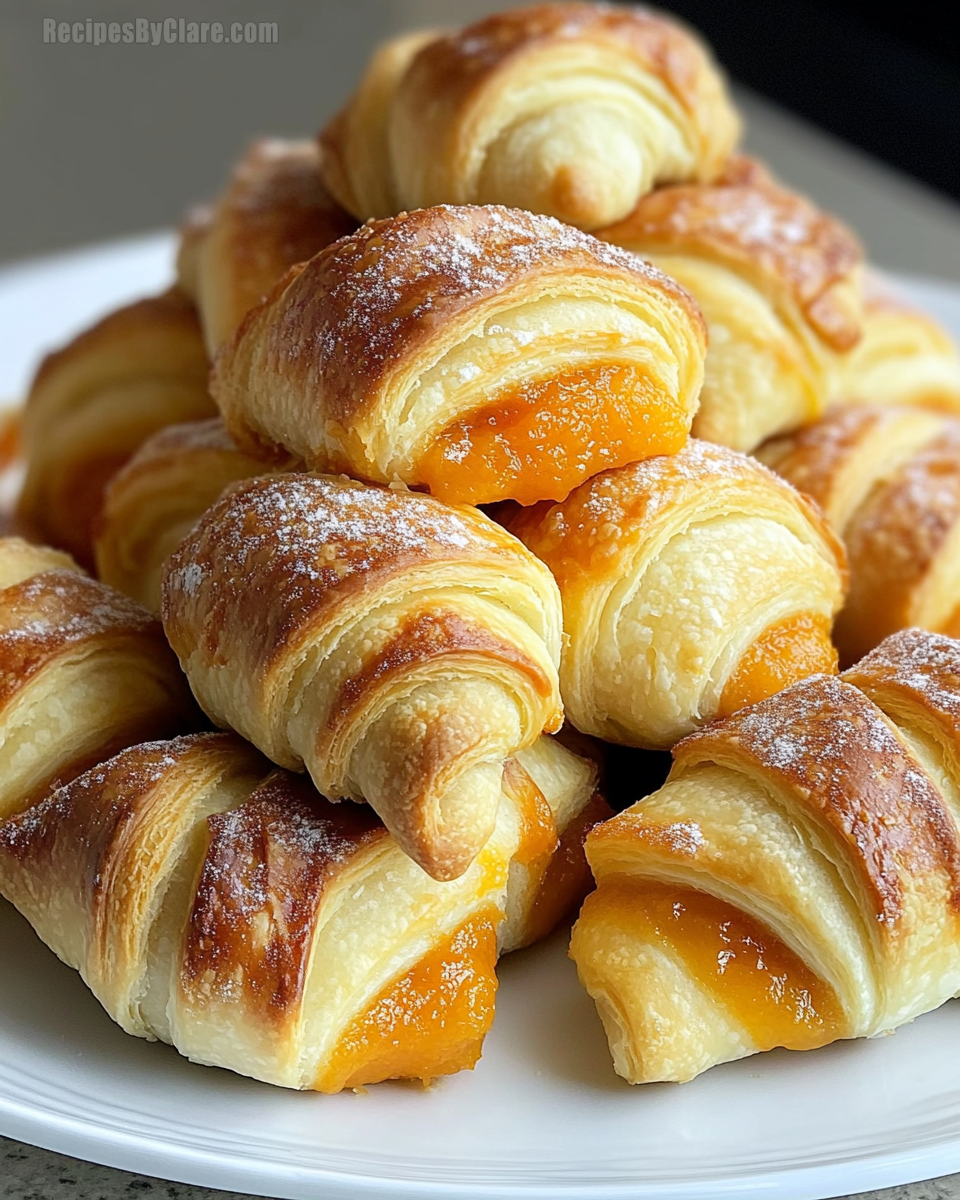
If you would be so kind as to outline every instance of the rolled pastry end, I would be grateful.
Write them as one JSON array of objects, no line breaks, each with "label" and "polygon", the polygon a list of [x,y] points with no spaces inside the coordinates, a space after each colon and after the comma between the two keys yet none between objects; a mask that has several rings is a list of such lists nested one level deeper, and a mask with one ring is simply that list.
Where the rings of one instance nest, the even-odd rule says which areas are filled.
[{"label": "rolled pastry end", "polygon": [[716,716],[725,717],[741,708],[757,703],[814,674],[836,674],[838,670],[838,654],[831,640],[831,623],[828,617],[815,613],[802,613],[770,625],[745,651],[725,683]]},{"label": "rolled pastry end", "polygon": [[632,1083],[687,1080],[713,1065],[772,1048],[813,1049],[839,1037],[842,1012],[834,991],[776,936],[747,914],[704,892],[692,888],[614,875],[604,880],[586,902],[574,932],[570,953],[586,988],[594,998],[606,1030],[617,1072]]}]

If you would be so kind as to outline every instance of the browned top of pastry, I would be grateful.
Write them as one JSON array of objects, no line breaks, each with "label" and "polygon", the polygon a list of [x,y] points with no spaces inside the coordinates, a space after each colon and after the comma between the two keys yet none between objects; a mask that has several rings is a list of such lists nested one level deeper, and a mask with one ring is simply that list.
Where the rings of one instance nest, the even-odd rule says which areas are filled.
[{"label": "browned top of pastry", "polygon": [[944,635],[913,628],[894,633],[843,674],[843,678],[869,694],[879,691],[896,695],[930,714],[951,734],[960,749],[960,641]]},{"label": "browned top of pastry", "polygon": [[[703,329],[703,319],[692,297],[666,275],[629,254],[551,218],[497,206],[450,206],[442,205],[370,222],[324,249],[300,269],[294,268],[266,299],[266,307],[283,295],[283,303],[267,331],[269,358],[284,361],[287,377],[302,370],[305,389],[323,389],[324,407],[334,421],[347,421],[355,415],[358,397],[374,395],[398,365],[399,354],[410,355],[433,340],[441,329],[485,307],[490,298],[521,288],[532,276],[543,289],[553,281],[569,292],[571,276],[601,277],[658,289],[686,310],[693,324]],[[252,325],[261,309],[254,309],[241,324],[237,339]],[[212,385],[215,395],[222,354],[214,365]]]},{"label": "browned top of pastry", "polygon": [[699,97],[699,82],[706,65],[705,54],[697,40],[680,25],[644,8],[599,4],[566,3],[537,5],[499,13],[459,30],[438,36],[422,49],[411,64],[403,85],[406,92],[422,93],[419,103],[459,106],[512,56],[545,48],[554,42],[588,39],[593,42],[606,41],[635,58],[645,70],[657,75],[686,110],[695,110]]},{"label": "browned top of pastry", "polygon": [[601,238],[643,253],[695,253],[745,266],[770,278],[778,286],[786,287],[812,328],[837,351],[850,349],[861,336],[860,318],[837,285],[847,283],[862,261],[862,250],[856,237],[842,222],[817,208],[804,197],[778,185],[757,165],[748,160],[730,169],[730,177],[713,184],[685,184],[660,188],[642,198],[633,213],[620,223],[597,232]]},{"label": "browned top of pastry", "polygon": [[822,419],[783,437],[774,438],[765,443],[760,453],[762,460],[829,512],[830,502],[839,472],[857,446],[867,437],[885,425],[894,425],[901,419],[902,410],[864,405],[839,407],[831,410]]},{"label": "browned top of pastry", "polygon": [[[183,374],[185,362],[194,368],[199,379],[204,380],[208,368],[195,308],[180,288],[175,286],[156,296],[141,299],[108,314],[61,349],[46,356],[33,381],[30,394],[43,390],[55,375],[86,359],[95,360],[101,356],[121,356],[118,361],[125,364],[127,357],[131,355],[131,368],[135,370],[137,340],[145,333],[162,346],[166,339],[176,339],[181,356],[170,362],[169,373]],[[152,362],[145,368],[152,373],[156,368]]]},{"label": "browned top of pastry", "polygon": [[686,766],[707,761],[747,769],[785,789],[801,805],[815,811],[847,849],[875,903],[876,918],[892,930],[903,912],[903,875],[921,878],[942,871],[956,902],[960,902],[960,842],[953,822],[937,789],[892,730],[881,712],[852,683],[820,674],[807,679],[758,704],[712,724],[681,741],[673,750],[677,765]]},{"label": "browned top of pastry", "polygon": [[252,307],[292,265],[312,258],[320,249],[355,229],[358,221],[343,210],[329,194],[319,174],[319,149],[315,143],[264,139],[254,143],[235,168],[230,182],[215,211],[213,225],[228,241],[235,284],[242,289],[248,303],[237,302],[241,309]]},{"label": "browned top of pastry", "polygon": [[180,982],[187,992],[203,996],[223,991],[236,1000],[238,988],[244,993],[250,1011],[279,1022],[297,1008],[303,997],[317,912],[325,887],[359,852],[389,836],[381,821],[367,806],[350,803],[333,804],[320,795],[308,781],[280,769],[269,776],[240,807],[208,818],[210,839],[186,930]]},{"label": "browned top of pastry", "polygon": [[56,569],[33,576],[0,592],[0,707],[10,702],[27,681],[51,661],[69,649],[102,637],[113,638],[126,635],[148,635],[165,651],[160,624],[149,613],[127,597],[100,583],[70,570]]},{"label": "browned top of pastry", "polygon": [[71,859],[83,858],[83,881],[91,901],[101,894],[127,827],[151,791],[162,783],[171,770],[195,757],[204,759],[215,753],[233,757],[239,753],[248,755],[252,763],[260,756],[232,733],[200,733],[163,741],[143,743],[129,748],[63,786],[20,815],[0,824],[0,849],[16,858],[40,860],[49,856],[54,879],[58,878],[56,861],[60,856]]},{"label": "browned top of pastry", "polygon": [[[242,618],[246,640],[268,659],[309,625],[362,591],[375,592],[385,580],[433,563],[469,562],[475,570],[504,571],[509,560],[528,553],[512,536],[471,507],[449,505],[419,493],[372,487],[341,477],[293,474],[252,479],[236,485],[212,507],[168,562],[164,587],[164,624],[174,647],[195,646],[192,611],[202,612],[208,653],[215,657],[220,637],[236,639],[233,627]],[[436,640],[443,631],[438,623],[431,631],[398,629],[398,656],[413,652],[403,634]],[[380,666],[390,669],[390,654]]]},{"label": "browned top of pastry", "polygon": [[960,518],[960,421],[946,419],[942,433],[920,448],[889,480],[878,484],[853,516],[844,531],[851,562],[873,561],[899,590],[905,591],[924,577]]}]

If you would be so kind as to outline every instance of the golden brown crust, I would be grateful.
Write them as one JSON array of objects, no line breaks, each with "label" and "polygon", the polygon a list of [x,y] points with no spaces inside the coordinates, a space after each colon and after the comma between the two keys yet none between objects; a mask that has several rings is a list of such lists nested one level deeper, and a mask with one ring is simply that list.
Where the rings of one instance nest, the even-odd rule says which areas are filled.
[{"label": "golden brown crust", "polygon": [[118,364],[125,368],[138,351],[137,340],[145,333],[151,338],[171,338],[182,356],[176,370],[188,369],[198,378],[205,378],[208,367],[206,356],[197,337],[198,330],[196,310],[187,295],[178,287],[171,287],[159,295],[138,300],[109,313],[62,348],[47,355],[35,375],[27,401],[26,424],[28,431],[34,432],[33,410],[39,406],[35,393],[42,393],[55,376],[86,360],[92,361],[97,355],[122,353]]},{"label": "golden brown crust", "polygon": [[851,456],[869,436],[896,422],[897,411],[864,407],[858,408],[836,409],[819,421],[784,437],[770,439],[756,452],[759,458],[799,490],[816,501],[832,521],[840,534],[844,532],[834,516],[834,497],[841,472]]},{"label": "golden brown crust", "polygon": [[375,813],[364,805],[332,804],[319,795],[309,782],[285,771],[274,771],[239,808],[208,818],[209,842],[186,928],[179,982],[190,1003],[214,991],[226,990],[248,1008],[265,1021],[283,1024],[301,1004],[313,945],[315,921],[325,886],[363,849],[390,836]]},{"label": "golden brown crust", "polygon": [[152,612],[159,612],[162,569],[165,559],[230,483],[278,469],[239,449],[219,418],[166,427],[149,438],[111,479],[105,491],[102,508],[93,524],[94,550],[97,574],[104,582],[136,600]]},{"label": "golden brown crust", "polygon": [[844,535],[856,582],[837,631],[849,659],[871,648],[890,632],[918,622],[949,620],[950,611],[936,616],[932,608],[923,612],[923,592],[955,529],[960,525],[960,421],[950,419],[940,434],[917,451],[889,480],[881,480],[848,522]]},{"label": "golden brown crust", "polygon": [[658,14],[638,7],[570,3],[536,5],[498,13],[458,31],[439,35],[419,51],[402,84],[410,105],[428,108],[439,103],[454,109],[467,107],[469,100],[511,57],[548,48],[551,43],[573,40],[608,42],[629,52],[644,69],[658,76],[687,111],[693,114],[700,103],[699,87],[705,67],[702,46],[684,28]]},{"label": "golden brown crust", "polygon": [[[401,359],[423,355],[440,330],[467,323],[495,297],[510,297],[535,271],[541,290],[576,274],[659,288],[703,331],[702,317],[691,296],[665,275],[626,253],[550,219],[508,208],[438,206],[368,223],[318,254],[296,274],[283,280],[244,323],[233,346],[215,362],[211,385],[230,422],[231,359],[240,340],[257,332],[267,341],[262,353],[272,360],[283,360],[286,375],[321,398],[327,419],[347,428],[360,414],[374,407]],[[311,346],[311,354],[296,347]]]},{"label": "golden brown crust", "polygon": [[92,564],[91,530],[107,481],[146,437],[165,424],[213,415],[214,406],[207,390],[208,366],[195,309],[178,287],[160,295],[133,303],[110,314],[42,362],[25,405],[23,430],[27,472],[18,507],[18,518],[35,539],[67,549],[85,565]]},{"label": "golden brown crust", "polygon": [[246,312],[260,302],[290,267],[313,257],[319,250],[353,230],[357,222],[328,193],[319,174],[319,151],[313,143],[264,139],[254,143],[235,168],[228,187],[216,205],[199,258],[198,301],[207,344],[212,353],[233,334]]},{"label": "golden brown crust", "polygon": [[712,185],[687,184],[660,188],[644,197],[626,220],[597,232],[599,237],[616,244],[650,254],[693,253],[734,266],[767,282],[768,290],[786,289],[813,329],[834,351],[848,351],[861,337],[860,313],[851,305],[848,286],[862,264],[862,248],[854,235],[841,221],[818,209],[804,197],[779,186],[751,159],[731,169],[729,176]]},{"label": "golden brown crust", "polygon": [[[316,624],[358,593],[375,594],[385,580],[428,565],[462,560],[467,553],[476,566],[503,571],[518,549],[516,540],[470,508],[449,506],[422,494],[374,488],[351,480],[293,474],[245,481],[236,485],[205,514],[191,538],[168,560],[163,621],[172,644],[185,650],[192,645],[192,610],[203,611],[204,653],[214,663],[241,626],[258,662],[267,664],[282,655],[309,625]],[[401,634],[393,651],[377,669],[386,671],[404,663],[406,638]],[[458,640],[451,627],[445,638],[441,621],[430,629],[436,651],[441,643],[449,647]],[[477,632],[463,629],[467,645],[476,646]],[[253,596],[265,597],[263,602],[250,603]]]},{"label": "golden brown crust", "polygon": [[863,691],[882,707],[880,696],[896,696],[899,708],[908,707],[921,710],[944,731],[960,752],[960,641],[954,638],[914,628],[896,632],[844,673],[843,678]]},{"label": "golden brown crust", "polygon": [[942,796],[875,706],[850,682],[826,676],[814,676],[763,702],[692,734],[674,748],[676,768],[685,769],[703,763],[751,765],[758,776],[785,790],[800,807],[811,807],[830,828],[870,894],[877,920],[893,931],[902,915],[903,874],[923,877],[940,870],[950,881],[954,905],[960,904],[960,838]]},{"label": "golden brown crust", "polygon": [[160,647],[164,644],[161,625],[137,604],[100,583],[68,570],[51,570],[4,589],[0,598],[0,710],[18,694],[26,682],[73,645],[92,645],[97,639],[112,640],[120,636],[148,638]]}]

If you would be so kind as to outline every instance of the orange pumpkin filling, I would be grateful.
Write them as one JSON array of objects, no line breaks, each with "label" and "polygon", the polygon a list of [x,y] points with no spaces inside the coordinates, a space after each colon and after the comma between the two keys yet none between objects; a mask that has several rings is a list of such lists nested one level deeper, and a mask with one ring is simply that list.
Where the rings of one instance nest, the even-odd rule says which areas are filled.
[{"label": "orange pumpkin filling", "polygon": [[812,614],[801,614],[768,627],[744,653],[724,686],[717,715],[723,718],[749,705],[754,704],[815,673],[837,674],[838,657],[830,637],[830,623],[827,618]]},{"label": "orange pumpkin filling", "polygon": [[575,486],[600,471],[657,455],[677,453],[687,441],[690,419],[645,373],[635,366],[608,365],[567,372],[547,381],[528,382],[515,390],[504,392],[482,409],[448,426],[418,464],[419,479],[435,496],[452,503],[488,504],[510,499],[527,506],[542,500],[563,500]]},{"label": "orange pumpkin filling", "polygon": [[406,974],[389,984],[363,1013],[350,1023],[314,1086],[318,1091],[330,1093],[388,1079],[419,1079],[424,1081],[473,1067],[480,1056],[483,1039],[493,1021],[496,986],[496,929],[502,914],[491,904],[441,941]]},{"label": "orange pumpkin filling", "polygon": [[760,1051],[780,1047],[798,1050],[813,1049],[840,1037],[846,1022],[834,990],[812,972],[801,959],[773,933],[733,906],[694,889],[648,881],[623,880],[604,884],[584,903],[584,917],[610,921],[636,935],[641,941],[658,944],[679,957],[697,984],[711,995],[744,1028]]}]

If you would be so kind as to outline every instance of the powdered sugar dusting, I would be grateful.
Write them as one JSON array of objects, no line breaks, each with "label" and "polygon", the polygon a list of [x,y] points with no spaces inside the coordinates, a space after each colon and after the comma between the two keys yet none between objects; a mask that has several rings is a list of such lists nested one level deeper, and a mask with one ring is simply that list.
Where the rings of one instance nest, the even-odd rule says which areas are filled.
[{"label": "powdered sugar dusting", "polygon": [[322,271],[324,295],[317,322],[308,339],[291,339],[283,351],[290,360],[318,350],[320,373],[342,354],[358,355],[364,371],[394,360],[401,337],[494,295],[508,291],[533,274],[542,280],[560,274],[574,282],[578,273],[615,271],[634,280],[643,292],[655,287],[691,305],[685,293],[665,275],[631,255],[549,217],[497,206],[456,207],[443,205],[369,223],[338,242],[291,284],[293,308],[318,286],[315,274]]},{"label": "powdered sugar dusting", "polygon": [[394,571],[417,562],[457,558],[467,553],[496,554],[509,537],[479,514],[458,510],[422,494],[367,486],[344,478],[291,474],[250,480],[239,485],[208,512],[197,528],[170,560],[165,587],[165,620],[170,619],[183,598],[193,598],[208,587],[210,604],[239,597],[238,580],[251,590],[268,591],[272,609],[288,614],[314,606],[345,583],[376,570]]},{"label": "powdered sugar dusting", "polygon": [[960,883],[960,849],[956,831],[939,792],[879,710],[847,679],[821,675],[811,677],[766,700],[689,736],[673,750],[678,764],[739,760],[750,765],[775,788],[818,815],[829,832],[847,843],[876,898],[878,920],[893,927],[901,915],[904,878],[915,888],[919,879],[941,870],[949,876],[953,892]]},{"label": "powdered sugar dusting", "polygon": [[901,631],[890,636],[843,676],[870,695],[876,687],[884,691],[891,685],[899,692],[910,692],[922,706],[947,718],[953,727],[954,736],[960,738],[960,640],[915,628]]}]

